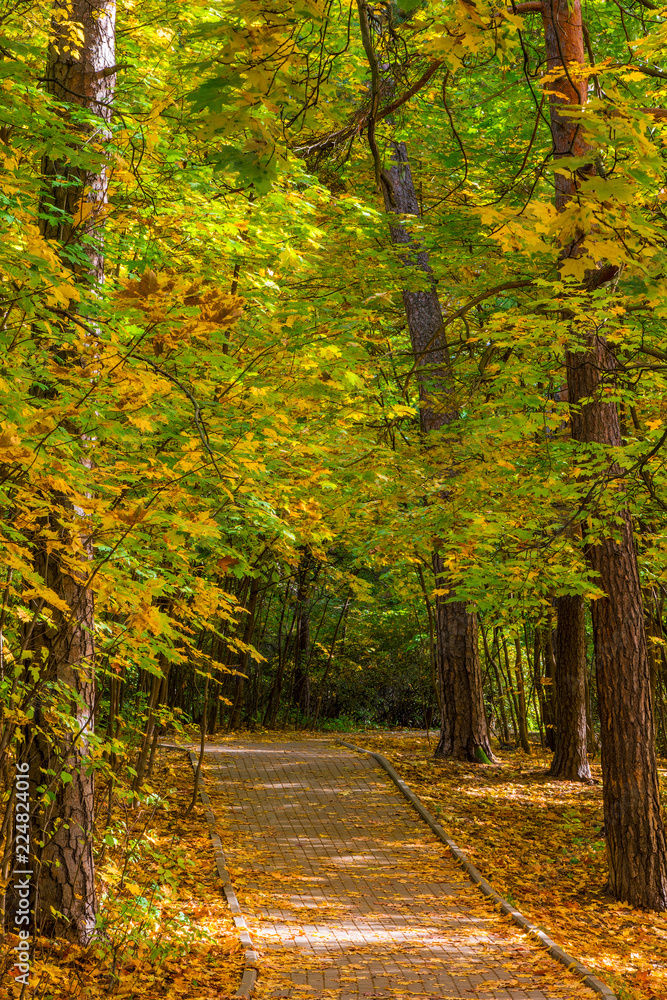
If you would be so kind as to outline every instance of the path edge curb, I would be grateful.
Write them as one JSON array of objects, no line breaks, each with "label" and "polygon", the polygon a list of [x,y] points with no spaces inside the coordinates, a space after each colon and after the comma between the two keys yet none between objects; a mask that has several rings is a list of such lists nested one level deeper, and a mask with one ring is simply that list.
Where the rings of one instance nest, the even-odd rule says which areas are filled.
[{"label": "path edge curb", "polygon": [[[227,866],[222,844],[217,830],[215,816],[211,808],[211,803],[204,784],[203,775],[199,774],[199,791],[213,848],[218,874],[240,939],[245,948],[244,962],[245,966],[240,986],[233,996],[239,1000],[252,997],[258,976],[257,966],[259,959],[251,938],[236,895]],[[197,771],[198,755],[186,747],[163,743],[159,746],[184,751],[188,756],[195,775]]]},{"label": "path edge curb", "polygon": [[581,963],[568,954],[543,931],[529,921],[511,904],[497,893],[440,825],[396,771],[390,762],[381,754],[358,747],[337,737],[336,741],[349,749],[371,756],[387,774],[440,840],[448,846],[455,858],[486,897],[490,899],[521,928],[539,941],[552,957],[582,979],[583,983],[606,1000],[618,1000],[617,995],[603,982],[595,976]]}]

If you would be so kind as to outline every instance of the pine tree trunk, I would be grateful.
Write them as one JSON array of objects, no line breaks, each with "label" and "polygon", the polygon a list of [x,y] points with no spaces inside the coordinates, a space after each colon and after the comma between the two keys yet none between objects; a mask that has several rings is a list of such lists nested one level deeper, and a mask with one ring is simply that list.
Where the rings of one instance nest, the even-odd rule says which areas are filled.
[{"label": "pine tree trunk", "polygon": [[[55,0],[52,17],[53,41],[50,45],[46,71],[47,89],[62,102],[83,107],[94,113],[104,123],[96,131],[96,142],[101,144],[108,135],[106,126],[110,119],[115,87],[115,0]],[[103,230],[107,199],[108,176],[104,164],[95,172],[74,166],[65,159],[53,160],[46,158],[42,166],[46,184],[44,197],[41,204],[43,233],[48,238],[57,241],[61,257],[71,262],[73,270],[86,273],[97,283],[104,281]],[[74,55],[71,39],[71,21],[79,24],[83,30],[83,39]]]},{"label": "pine tree trunk", "polygon": [[[448,603],[440,600],[436,608],[439,669],[444,702],[442,716],[440,737],[434,756],[481,761],[493,759],[488,736],[483,700],[481,672],[478,645],[478,624],[476,615],[467,613],[462,602]],[[434,555],[434,565],[440,561]]]},{"label": "pine tree trunk", "polygon": [[[649,669],[638,568],[629,511],[621,505],[613,536],[586,545],[586,557],[605,596],[593,602],[592,611],[601,731],[604,805],[609,868],[609,889],[616,898],[637,906],[659,910],[667,909],[667,854],[660,805],[654,743]],[[588,150],[581,121],[563,109],[586,103],[587,77],[564,67],[585,67],[583,33],[580,0],[544,0],[541,6],[548,71],[564,70],[550,85],[550,115],[554,158],[564,167],[568,158],[584,156]],[[622,443],[617,404],[603,401],[604,387],[615,367],[614,355],[594,330],[580,335],[581,351],[568,351],[566,359],[573,439],[581,442],[620,447]],[[592,167],[579,167],[572,175],[556,174],[556,208],[562,210],[576,191],[581,175],[592,172]],[[577,255],[581,238],[563,248],[563,255]],[[586,398],[593,401],[578,408],[579,401]],[[620,473],[612,466],[609,474]]]},{"label": "pine tree trunk", "polygon": [[[661,813],[655,751],[650,672],[645,633],[642,597],[630,513],[623,507],[616,513],[621,522],[612,536],[586,546],[587,559],[605,596],[592,602],[592,614],[601,734],[604,807],[609,869],[609,889],[616,898],[639,907],[660,910],[667,909],[667,850]],[[601,400],[604,375],[616,368],[613,354],[602,339],[594,336],[586,339],[586,352],[567,354],[569,399],[572,409],[572,433],[575,440],[621,447],[621,433],[616,403]],[[577,403],[584,398],[593,399],[578,410]],[[621,472],[617,467],[611,467],[610,474]]]},{"label": "pine tree trunk", "polygon": [[[441,729],[436,755],[472,760],[492,759],[484,709],[476,614],[467,611],[465,602],[448,600],[443,594],[436,597],[436,651],[442,704]],[[447,393],[450,365],[444,334],[438,335],[444,321],[437,293],[433,285],[428,291],[403,290],[403,298],[415,363],[421,403],[420,414],[421,428],[424,433],[436,430],[457,417],[456,407],[444,402],[451,399],[451,393]],[[395,214],[419,216],[419,205],[404,143],[392,143],[393,166],[382,173],[382,187],[386,212]],[[431,276],[428,254],[414,242],[409,230],[403,226],[389,226],[392,242],[407,247],[399,259],[405,268],[420,270]],[[438,589],[448,591],[448,579],[441,556],[434,552],[433,565]]]},{"label": "pine tree trunk", "polygon": [[585,609],[583,596],[578,595],[565,595],[557,598],[556,663],[555,681],[557,722],[556,729],[556,749],[549,773],[554,778],[576,781],[589,781],[591,777],[587,754],[587,738],[585,684],[586,660]]},{"label": "pine tree trunk", "polygon": [[[71,508],[64,498],[53,498],[59,513],[49,515],[43,531],[34,540],[36,570],[68,610],[48,605],[51,623],[39,617],[26,645],[33,655],[33,662],[44,662],[45,678],[60,685],[61,702],[77,723],[72,731],[54,722],[51,703],[41,702],[36,707],[34,734],[30,745],[31,787],[50,785],[55,798],[42,808],[40,823],[44,847],[35,859],[37,875],[36,919],[42,933],[62,935],[86,945],[94,933],[97,909],[92,844],[94,813],[94,787],[92,769],[88,766],[89,736],[93,728],[95,701],[94,670],[94,598],[85,583],[93,553],[84,513]],[[67,4],[59,0],[54,6],[46,78],[48,90],[64,103],[84,107],[101,119],[95,142],[105,141],[115,83],[115,0],[77,0]],[[107,174],[103,165],[95,172],[72,167],[64,160],[44,162],[45,192],[40,207],[44,236],[58,242],[58,252],[82,281],[94,286],[104,278],[103,226],[107,200]],[[71,22],[79,24],[84,34],[76,52],[71,45]],[[51,767],[57,775],[52,779],[44,775]],[[80,571],[71,569],[78,559]],[[57,537],[62,548],[52,544]]]},{"label": "pine tree trunk", "polygon": [[[47,554],[41,546],[36,550],[35,568],[47,585],[70,610],[66,612],[55,606],[49,606],[51,624],[39,616],[26,647],[32,654],[32,662],[43,664],[44,678],[49,687],[39,693],[26,751],[30,766],[31,801],[37,809],[41,796],[36,789],[45,787],[53,798],[42,805],[31,838],[33,845],[43,839],[43,848],[35,847],[34,866],[37,882],[35,905],[36,923],[41,933],[87,943],[93,935],[97,910],[94,882],[92,839],[94,820],[94,787],[92,774],[88,774],[89,735],[93,730],[95,697],[94,678],[94,601],[92,592],[83,585],[87,572],[86,564],[92,555],[90,543],[86,536],[72,537],[56,522],[49,519],[53,533],[59,536],[68,555],[77,550],[82,564],[81,574],[76,578],[65,571],[54,552]],[[55,699],[58,711],[76,721],[72,730],[54,719]],[[59,685],[57,696],[49,686],[55,683]],[[54,917],[54,911],[64,917]]]}]

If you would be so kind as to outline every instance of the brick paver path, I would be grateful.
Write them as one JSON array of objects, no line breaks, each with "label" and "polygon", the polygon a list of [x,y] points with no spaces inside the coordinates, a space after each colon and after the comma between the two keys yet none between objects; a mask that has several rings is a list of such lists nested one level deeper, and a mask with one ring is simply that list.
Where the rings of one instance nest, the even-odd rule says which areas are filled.
[{"label": "brick paver path", "polygon": [[232,810],[220,824],[226,856],[251,935],[266,964],[257,989],[257,997],[316,997],[357,1000],[362,997],[391,998],[427,997],[502,1000],[540,1000],[596,996],[502,916],[485,900],[383,772],[369,758],[321,740],[291,742],[239,741],[210,749],[206,761],[206,785],[226,795]]}]

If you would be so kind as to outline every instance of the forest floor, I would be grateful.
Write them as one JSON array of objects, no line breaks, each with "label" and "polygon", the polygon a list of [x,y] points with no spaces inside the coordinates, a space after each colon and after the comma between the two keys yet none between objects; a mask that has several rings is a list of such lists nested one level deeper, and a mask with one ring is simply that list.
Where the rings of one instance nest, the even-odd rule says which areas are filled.
[{"label": "forest floor", "polygon": [[[433,760],[433,752],[438,738],[405,734],[354,734],[349,742],[385,755],[494,889],[517,907],[531,921],[544,929],[567,952],[584,963],[625,1000],[665,1000],[667,996],[667,914],[648,913],[614,901],[605,894],[606,865],[601,786],[550,780],[545,773],[552,756],[536,745],[530,758],[520,750],[509,752],[497,751],[498,764],[483,765]],[[667,761],[660,761],[663,814],[667,815]],[[599,759],[590,766],[595,778],[601,781]]]},{"label": "forest floor", "polygon": [[[384,754],[491,884],[533,922],[544,928],[565,950],[588,965],[625,1000],[667,1000],[667,915],[639,912],[604,895],[605,870],[601,786],[551,781],[544,775],[550,759],[537,745],[531,758],[519,751],[497,751],[498,764],[486,765],[433,761],[434,736],[376,732],[349,735],[350,742]],[[184,752],[160,751],[151,791],[142,807],[133,809],[117,802],[105,832],[106,845],[96,867],[106,934],[88,950],[63,943],[38,940],[29,990],[22,992],[9,974],[15,940],[10,934],[0,952],[0,1000],[74,1000],[115,996],[124,1000],[221,1000],[232,995],[241,980],[244,956],[220,884],[201,804],[184,817],[192,791],[192,769]],[[262,851],[248,842],[233,860],[233,879],[250,922],[267,900],[257,897],[257,874],[262,868]],[[226,850],[239,843],[233,817],[247,790],[216,787],[208,756],[205,776]],[[278,994],[293,977],[294,948],[264,956],[257,999]],[[261,891],[279,902],[295,892],[288,871],[266,873]],[[319,734],[283,733],[259,736],[264,744],[336,739]],[[210,743],[211,751],[249,737],[239,733]],[[363,947],[355,947],[349,975],[364,961]],[[342,991],[306,990],[303,995],[343,997]],[[415,839],[428,833],[414,813]],[[667,762],[660,761],[663,787],[667,792]],[[270,823],[261,833],[263,846],[272,839]],[[100,823],[106,820],[106,807],[100,802]],[[433,864],[427,864],[429,880],[434,881]],[[474,889],[479,906],[488,906]],[[592,764],[594,775],[599,779],[599,766]]]},{"label": "forest floor", "polygon": [[[11,950],[19,939],[10,934],[0,949],[0,1000],[95,1000],[107,996],[123,1000],[219,1000],[234,993],[242,977],[244,957],[217,872],[203,810],[200,801],[190,815],[184,816],[192,796],[193,770],[184,752],[163,750],[159,753],[150,788],[143,787],[145,803],[134,809],[117,800],[104,835],[107,844],[97,860],[97,886],[105,923],[103,935],[86,950],[61,941],[37,940],[28,988],[24,989],[12,980],[11,967],[14,960]],[[98,823],[106,822],[106,802],[100,802],[97,809]]]}]

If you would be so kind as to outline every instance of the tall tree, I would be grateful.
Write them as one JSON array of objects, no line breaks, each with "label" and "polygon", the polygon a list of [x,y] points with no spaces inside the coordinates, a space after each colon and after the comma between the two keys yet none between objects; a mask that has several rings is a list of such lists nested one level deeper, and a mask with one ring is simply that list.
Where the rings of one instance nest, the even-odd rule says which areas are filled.
[{"label": "tall tree", "polygon": [[[659,910],[667,909],[667,851],[660,803],[642,596],[630,513],[621,500],[616,529],[586,543],[586,556],[605,595],[594,602],[592,612],[601,730],[605,822],[609,864],[609,888],[615,897],[637,906]],[[587,97],[587,72],[580,0],[544,0],[518,7],[519,12],[541,12],[548,70],[556,77],[550,85],[550,118],[554,158],[561,169],[555,174],[556,206],[561,211],[576,194],[583,177],[594,169],[585,159],[590,152],[581,120],[570,110],[584,107]],[[572,331],[573,345],[565,355],[573,438],[583,444],[619,448],[622,443],[617,403],[605,401],[605,388],[613,381],[617,363],[613,351],[592,324]],[[580,232],[564,246],[564,255],[577,256],[587,234]],[[608,477],[620,476],[620,468],[610,459]],[[608,270],[587,280],[595,288]],[[568,159],[575,161],[568,171]]]},{"label": "tall tree", "polygon": [[[94,815],[94,782],[89,751],[89,737],[93,730],[95,703],[94,658],[94,595],[87,583],[93,552],[85,511],[60,496],[34,538],[35,568],[48,589],[46,597],[34,601],[36,619],[25,640],[35,662],[43,662],[47,683],[46,692],[56,691],[63,711],[71,713],[73,725],[62,723],[53,731],[51,704],[38,704],[30,753],[32,787],[50,785],[50,795],[44,802],[40,818],[42,847],[37,859],[36,919],[43,932],[63,935],[86,944],[94,933],[97,909],[92,842]],[[104,280],[103,232],[108,179],[100,148],[107,138],[115,83],[115,0],[58,0],[54,7],[46,76],[49,91],[62,106],[62,114],[71,129],[73,158],[44,161],[45,194],[40,207],[44,237],[54,241],[63,260],[68,262],[81,284],[95,290]],[[64,348],[60,362],[84,368],[95,352],[95,320],[83,312],[76,328],[85,331],[81,352]],[[81,148],[88,142],[99,150],[82,165]],[[92,466],[82,438],[83,466]]]},{"label": "tall tree", "polygon": [[[436,599],[436,649],[442,701],[441,730],[436,756],[488,761],[492,758],[484,707],[477,616],[467,611],[466,602],[452,600],[442,552],[436,549],[431,557],[439,594]],[[452,390],[451,369],[444,331],[443,316],[427,252],[417,244],[405,225],[390,225],[391,242],[406,249],[398,257],[406,272],[406,285],[411,284],[410,271],[421,272],[430,287],[424,290],[403,289],[402,294],[416,370],[421,405],[420,422],[423,434],[436,431],[458,417],[457,407],[446,401]],[[392,166],[381,170],[374,135],[374,117],[377,113],[382,80],[372,34],[368,5],[362,0],[357,0],[362,40],[371,71],[371,104],[368,132],[386,212],[396,215],[420,217],[420,210],[405,143],[390,143]]]}]

